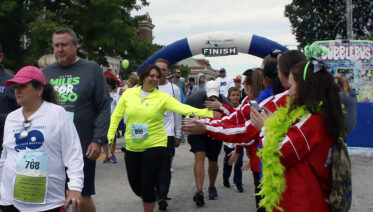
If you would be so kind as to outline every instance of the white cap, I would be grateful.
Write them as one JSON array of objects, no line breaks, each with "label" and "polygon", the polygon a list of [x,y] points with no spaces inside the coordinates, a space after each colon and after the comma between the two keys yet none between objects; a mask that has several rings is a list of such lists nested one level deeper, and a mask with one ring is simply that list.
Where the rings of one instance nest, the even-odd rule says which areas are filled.
[{"label": "white cap", "polygon": [[214,96],[219,97],[220,86],[219,85],[216,81],[212,81],[212,80],[207,82],[205,88],[207,96],[208,97]]}]

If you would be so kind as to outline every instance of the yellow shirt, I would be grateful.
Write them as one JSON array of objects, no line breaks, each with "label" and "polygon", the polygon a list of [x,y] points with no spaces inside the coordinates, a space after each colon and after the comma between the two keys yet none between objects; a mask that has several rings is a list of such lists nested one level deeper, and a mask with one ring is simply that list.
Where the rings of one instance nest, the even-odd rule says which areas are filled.
[{"label": "yellow shirt", "polygon": [[107,137],[110,143],[113,139],[120,120],[126,115],[126,128],[125,137],[127,150],[137,152],[142,152],[149,148],[156,147],[167,147],[167,135],[163,126],[163,116],[166,110],[178,113],[184,115],[192,115],[193,112],[201,117],[213,117],[213,111],[206,109],[199,109],[183,104],[168,94],[155,89],[142,101],[141,100],[140,92],[141,86],[126,90],[120,99],[111,117],[110,125]]}]

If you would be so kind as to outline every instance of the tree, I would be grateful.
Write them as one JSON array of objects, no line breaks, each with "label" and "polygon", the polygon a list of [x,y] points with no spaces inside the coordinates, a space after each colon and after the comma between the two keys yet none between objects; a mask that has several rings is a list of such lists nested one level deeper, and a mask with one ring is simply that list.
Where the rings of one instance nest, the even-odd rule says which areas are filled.
[{"label": "tree", "polygon": [[21,1],[3,0],[0,4],[0,15],[1,41],[4,45],[4,52],[6,56],[4,63],[10,69],[17,70],[21,67],[27,64],[31,64],[41,56],[51,51],[52,43],[52,34],[57,28],[64,27],[70,27],[77,33],[79,45],[78,51],[78,55],[95,61],[100,64],[106,66],[108,65],[105,56],[118,56],[125,57],[131,61],[136,59],[136,63],[132,63],[130,67],[135,69],[136,64],[140,63],[153,53],[157,46],[137,37],[137,27],[138,21],[143,19],[143,16],[131,17],[131,11],[140,9],[143,6],[149,5],[147,0],[113,0],[109,1],[105,0],[25,0]]},{"label": "tree", "polygon": [[[300,45],[299,47],[303,48],[306,45],[318,40],[323,40],[346,39],[347,35],[346,26],[346,5],[345,0],[326,1],[324,0],[294,0],[289,4],[285,6],[285,16],[288,17],[292,27],[292,31]],[[367,39],[372,36],[373,28],[373,24],[372,20],[373,14],[373,1],[369,0],[353,0],[353,34],[354,39]]]}]

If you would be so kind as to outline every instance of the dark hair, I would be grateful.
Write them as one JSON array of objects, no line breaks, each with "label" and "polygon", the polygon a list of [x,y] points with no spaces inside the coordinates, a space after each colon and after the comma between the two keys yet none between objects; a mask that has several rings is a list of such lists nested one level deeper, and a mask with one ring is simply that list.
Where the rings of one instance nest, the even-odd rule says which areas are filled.
[{"label": "dark hair", "polygon": [[54,33],[55,34],[65,34],[65,33],[69,34],[73,42],[76,43],[78,42],[76,34],[72,29],[68,28],[59,28],[61,29],[57,29]]},{"label": "dark hair", "polygon": [[169,61],[165,59],[161,58],[157,58],[159,59],[155,60],[154,64],[158,62],[162,62],[167,64],[167,67],[169,65]]},{"label": "dark hair", "polygon": [[1,43],[0,44],[0,53],[3,53],[3,47]]},{"label": "dark hair", "polygon": [[304,53],[299,50],[291,50],[289,51],[284,52],[286,53],[282,53],[278,60],[279,71],[285,76],[288,77],[290,73],[290,68],[291,70],[292,66],[306,60]]},{"label": "dark hair", "polygon": [[237,87],[232,87],[228,89],[228,96],[230,96],[231,92],[236,91],[240,92],[240,88],[239,90]]},{"label": "dark hair", "polygon": [[291,72],[297,85],[297,96],[291,103],[290,111],[299,106],[305,105],[308,110],[312,113],[319,113],[319,106],[321,103],[321,114],[328,133],[332,136],[337,139],[341,136],[345,136],[346,129],[344,123],[344,116],[342,110],[342,106],[338,92],[338,88],[331,73],[327,72],[325,68],[313,74],[313,68],[314,66],[311,62],[308,67],[305,81],[303,78],[304,69],[308,61],[304,61],[295,65],[291,68]]},{"label": "dark hair", "polygon": [[155,69],[158,73],[160,78],[161,74],[161,71],[159,67],[154,64],[150,64],[146,66],[145,66],[141,72],[139,76],[140,80],[140,85],[143,86],[144,81],[146,77],[150,75],[151,70]]},{"label": "dark hair", "polygon": [[268,78],[272,79],[272,86],[275,94],[277,94],[283,92],[284,89],[279,78],[278,77],[278,71],[277,64],[279,64],[275,61],[273,61],[266,64],[263,70],[264,77],[268,77]]},{"label": "dark hair", "polygon": [[44,85],[40,82],[36,80],[31,80],[30,82],[35,89],[41,87],[43,87],[43,91],[42,96],[41,96],[43,100],[56,104],[57,104],[57,96],[53,86],[49,83],[46,83],[46,85]]},{"label": "dark hair", "polygon": [[111,89],[115,89],[119,86],[117,86],[117,81],[115,80],[111,77],[107,77],[106,80],[107,85],[110,85],[111,87]]}]

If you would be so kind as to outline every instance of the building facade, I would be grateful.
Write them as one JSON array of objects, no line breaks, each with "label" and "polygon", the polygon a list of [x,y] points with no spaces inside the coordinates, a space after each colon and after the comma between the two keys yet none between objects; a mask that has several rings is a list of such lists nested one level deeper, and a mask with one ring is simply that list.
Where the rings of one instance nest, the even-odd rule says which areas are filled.
[{"label": "building facade", "polygon": [[214,78],[215,79],[219,76],[219,72],[218,71],[213,69],[207,59],[195,59],[191,57],[189,58],[188,58],[178,62],[177,65],[182,65],[187,66],[189,67],[191,71],[188,76],[188,78],[196,78],[196,77],[199,73],[203,73],[207,78],[208,79]]}]

